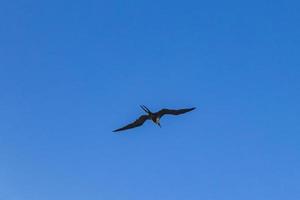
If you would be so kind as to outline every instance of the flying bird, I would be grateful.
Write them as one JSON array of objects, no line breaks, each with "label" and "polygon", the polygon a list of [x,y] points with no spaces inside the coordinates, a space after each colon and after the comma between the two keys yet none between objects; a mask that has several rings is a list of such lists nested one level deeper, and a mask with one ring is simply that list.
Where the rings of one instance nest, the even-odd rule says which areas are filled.
[{"label": "flying bird", "polygon": [[176,109],[161,109],[160,111],[153,113],[145,106],[143,105],[139,106],[147,113],[147,115],[143,115],[133,122],[121,128],[115,130],[112,132],[116,132],[125,130],[141,126],[147,120],[151,120],[160,127],[161,127],[160,121],[161,117],[167,114],[172,115],[178,115],[183,114],[187,112],[191,111],[195,109],[195,107],[191,108],[180,109],[174,110]]}]

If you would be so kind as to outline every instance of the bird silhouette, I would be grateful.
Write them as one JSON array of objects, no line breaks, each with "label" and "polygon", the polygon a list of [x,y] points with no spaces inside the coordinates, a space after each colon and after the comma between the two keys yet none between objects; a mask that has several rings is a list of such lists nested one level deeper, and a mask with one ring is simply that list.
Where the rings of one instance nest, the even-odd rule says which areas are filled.
[{"label": "bird silhouette", "polygon": [[183,114],[187,112],[191,111],[195,109],[195,107],[191,108],[179,109],[161,109],[160,111],[153,113],[145,106],[143,105],[139,106],[148,114],[146,115],[141,115],[138,119],[131,123],[121,128],[115,130],[112,132],[116,132],[125,130],[141,126],[142,125],[143,125],[146,120],[151,120],[160,127],[161,127],[160,120],[164,115],[178,115]]}]

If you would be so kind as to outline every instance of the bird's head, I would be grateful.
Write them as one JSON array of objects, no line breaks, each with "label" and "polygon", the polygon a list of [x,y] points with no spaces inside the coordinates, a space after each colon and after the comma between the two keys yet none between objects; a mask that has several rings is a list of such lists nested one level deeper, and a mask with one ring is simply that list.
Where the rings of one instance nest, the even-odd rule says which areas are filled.
[{"label": "bird's head", "polygon": [[161,128],[160,119],[158,117],[155,119],[155,123]]}]

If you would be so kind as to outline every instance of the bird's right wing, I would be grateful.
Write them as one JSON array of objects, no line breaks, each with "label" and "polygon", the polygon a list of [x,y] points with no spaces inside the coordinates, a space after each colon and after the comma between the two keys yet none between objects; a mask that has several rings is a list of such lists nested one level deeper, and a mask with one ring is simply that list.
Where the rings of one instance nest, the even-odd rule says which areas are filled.
[{"label": "bird's right wing", "polygon": [[177,110],[173,109],[163,109],[156,113],[159,117],[160,118],[164,115],[168,114],[171,115],[178,115],[183,114],[187,112],[191,111],[195,109],[195,107],[192,108],[178,109]]},{"label": "bird's right wing", "polygon": [[135,121],[134,122],[123,127],[115,130],[112,132],[115,132],[129,129],[134,128],[140,126],[148,119],[148,115],[143,115],[141,116]]}]

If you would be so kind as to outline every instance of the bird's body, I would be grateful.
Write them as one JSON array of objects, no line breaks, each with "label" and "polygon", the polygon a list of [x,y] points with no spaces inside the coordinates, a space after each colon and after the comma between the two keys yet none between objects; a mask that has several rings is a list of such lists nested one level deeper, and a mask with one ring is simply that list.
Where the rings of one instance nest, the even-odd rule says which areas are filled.
[{"label": "bird's body", "polygon": [[174,115],[178,115],[191,111],[195,109],[195,107],[191,108],[174,110],[168,109],[163,109],[157,112],[153,113],[145,106],[141,106],[141,107],[147,114],[148,115],[143,115],[139,117],[136,121],[121,128],[114,130],[114,132],[125,130],[133,128],[140,126],[147,120],[151,120],[156,124],[161,127],[160,123],[160,119],[163,115],[167,114]]},{"label": "bird's body", "polygon": [[159,125],[161,124],[159,122],[160,120],[159,116],[154,113],[152,113],[149,115],[149,119],[150,119],[155,123]]}]

